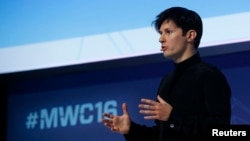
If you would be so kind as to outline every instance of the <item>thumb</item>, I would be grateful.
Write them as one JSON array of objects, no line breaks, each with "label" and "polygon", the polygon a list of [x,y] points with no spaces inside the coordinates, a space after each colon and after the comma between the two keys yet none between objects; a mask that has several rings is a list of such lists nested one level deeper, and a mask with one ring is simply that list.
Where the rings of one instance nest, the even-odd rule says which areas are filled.
[{"label": "thumb", "polygon": [[157,100],[161,103],[168,103],[158,95],[157,96]]},{"label": "thumb", "polygon": [[128,114],[128,112],[126,103],[123,103],[122,106],[123,114],[129,115]]}]

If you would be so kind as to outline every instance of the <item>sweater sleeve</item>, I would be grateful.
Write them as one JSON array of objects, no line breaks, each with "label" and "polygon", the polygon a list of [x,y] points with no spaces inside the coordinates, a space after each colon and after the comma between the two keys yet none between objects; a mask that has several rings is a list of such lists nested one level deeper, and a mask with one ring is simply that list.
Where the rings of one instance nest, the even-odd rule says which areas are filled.
[{"label": "sweater sleeve", "polygon": [[159,132],[159,128],[158,130],[157,126],[148,127],[145,125],[141,125],[134,122],[131,122],[130,130],[128,134],[124,134],[124,139],[125,137],[126,141],[147,141],[158,140]]},{"label": "sweater sleeve", "polygon": [[224,75],[219,71],[213,71],[207,75],[204,81],[204,99],[207,112],[209,116],[204,120],[206,120],[205,123],[210,124],[214,124],[218,125],[219,124],[226,125],[230,124],[231,110],[231,105],[230,101],[231,95],[231,91],[226,79]]}]

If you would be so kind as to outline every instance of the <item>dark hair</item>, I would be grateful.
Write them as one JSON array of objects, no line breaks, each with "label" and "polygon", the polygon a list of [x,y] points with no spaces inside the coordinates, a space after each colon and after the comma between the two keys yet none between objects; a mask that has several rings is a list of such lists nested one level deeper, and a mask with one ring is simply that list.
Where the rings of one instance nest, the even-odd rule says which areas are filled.
[{"label": "dark hair", "polygon": [[197,49],[200,43],[201,37],[202,37],[203,27],[201,17],[195,12],[191,10],[181,7],[173,7],[162,11],[158,16],[157,14],[156,20],[151,24],[154,24],[156,30],[159,32],[161,24],[166,20],[172,20],[176,25],[182,29],[184,35],[190,30],[192,29],[196,31],[197,33],[194,44],[195,49]]}]

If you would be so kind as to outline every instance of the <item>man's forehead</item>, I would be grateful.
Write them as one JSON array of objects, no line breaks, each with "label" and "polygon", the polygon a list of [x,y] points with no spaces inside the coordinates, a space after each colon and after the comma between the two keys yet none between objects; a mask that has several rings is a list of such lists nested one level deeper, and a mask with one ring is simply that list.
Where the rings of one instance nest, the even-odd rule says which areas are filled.
[{"label": "man's forehead", "polygon": [[170,19],[167,19],[163,21],[161,25],[161,28],[172,27],[177,27],[174,21]]}]

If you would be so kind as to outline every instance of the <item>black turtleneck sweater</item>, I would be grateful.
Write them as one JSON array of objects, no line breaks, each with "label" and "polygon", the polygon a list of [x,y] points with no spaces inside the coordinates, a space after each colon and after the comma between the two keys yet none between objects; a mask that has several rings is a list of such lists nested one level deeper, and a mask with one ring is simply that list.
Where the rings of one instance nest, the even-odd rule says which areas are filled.
[{"label": "black turtleneck sweater", "polygon": [[168,121],[155,120],[156,126],[149,127],[132,122],[129,133],[124,135],[125,139],[128,141],[164,141],[185,140],[189,137],[203,137],[207,135],[210,136],[211,130],[214,127],[220,125],[230,125],[231,109],[231,105],[230,101],[231,95],[231,90],[225,77],[219,69],[201,60],[199,53],[196,54],[184,61],[175,65],[174,71],[163,77],[158,90],[158,94],[173,107],[173,108]]}]

